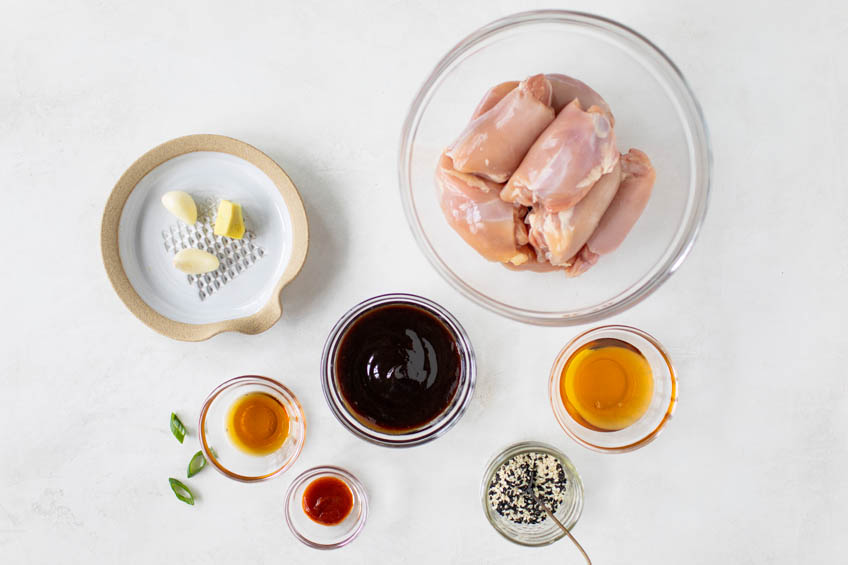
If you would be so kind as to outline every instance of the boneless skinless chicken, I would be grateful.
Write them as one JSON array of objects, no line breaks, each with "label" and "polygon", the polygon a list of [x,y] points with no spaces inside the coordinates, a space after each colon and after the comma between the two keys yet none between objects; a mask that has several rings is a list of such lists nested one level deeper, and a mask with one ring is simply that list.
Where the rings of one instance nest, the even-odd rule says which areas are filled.
[{"label": "boneless skinless chicken", "polygon": [[441,207],[451,227],[470,245],[487,260],[519,265],[529,260],[532,251],[526,248],[528,237],[523,217],[527,210],[510,204],[500,199],[499,195],[504,185],[470,174],[456,171],[452,161],[448,156],[443,154],[438,164],[436,176]]},{"label": "boneless skinless chicken", "polygon": [[648,156],[635,148],[621,156],[617,150],[612,111],[600,95],[583,82],[561,74],[538,74],[519,82],[505,82],[490,88],[475,110],[467,126],[439,160],[435,177],[441,206],[449,224],[466,242],[488,260],[500,262],[513,269],[542,271],[562,269],[571,277],[587,271],[602,256],[613,252],[624,240],[647,205],[656,175]]},{"label": "boneless skinless chicken", "polygon": [[[537,138],[556,117],[551,103],[552,97],[552,84],[542,75],[536,75],[523,81],[506,93],[489,108],[474,117],[447,152],[458,172],[475,174],[496,182],[504,182],[508,180]],[[493,90],[487,96],[497,97],[499,93]],[[481,105],[488,106],[485,98]]]}]

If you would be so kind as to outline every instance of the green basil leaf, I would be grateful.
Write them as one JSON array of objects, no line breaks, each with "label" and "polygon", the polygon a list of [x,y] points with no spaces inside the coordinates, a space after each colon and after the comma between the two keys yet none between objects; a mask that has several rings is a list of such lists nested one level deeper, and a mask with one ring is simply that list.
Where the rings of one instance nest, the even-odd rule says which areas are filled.
[{"label": "green basil leaf", "polygon": [[192,458],[188,466],[187,473],[187,477],[190,478],[200,472],[206,465],[207,461],[202,451],[198,451]]},{"label": "green basil leaf", "polygon": [[194,499],[193,495],[189,489],[182,483],[178,480],[173,478],[169,478],[169,483],[174,493],[178,499],[190,505],[194,505]]},{"label": "green basil leaf", "polygon": [[172,433],[178,441],[182,444],[187,434],[186,428],[185,427],[175,413],[172,412],[170,420],[170,429]]}]

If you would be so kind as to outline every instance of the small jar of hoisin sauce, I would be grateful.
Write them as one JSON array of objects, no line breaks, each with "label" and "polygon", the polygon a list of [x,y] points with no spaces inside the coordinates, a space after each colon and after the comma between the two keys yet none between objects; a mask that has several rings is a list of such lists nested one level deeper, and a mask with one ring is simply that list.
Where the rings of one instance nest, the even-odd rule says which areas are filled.
[{"label": "small jar of hoisin sauce", "polygon": [[332,330],[325,345],[322,362],[322,385],[330,408],[341,423],[359,437],[380,445],[402,447],[420,444],[440,436],[456,423],[470,401],[476,377],[476,365],[472,348],[464,329],[449,312],[434,302],[414,295],[391,294],[378,296],[360,303],[344,315]]}]

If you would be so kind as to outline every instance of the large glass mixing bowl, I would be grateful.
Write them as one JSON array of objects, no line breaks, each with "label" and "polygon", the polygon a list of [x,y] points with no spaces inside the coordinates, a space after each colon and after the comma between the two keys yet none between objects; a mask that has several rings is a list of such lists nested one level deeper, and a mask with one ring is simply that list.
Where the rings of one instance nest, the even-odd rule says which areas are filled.
[{"label": "large glass mixing bowl", "polygon": [[[651,294],[680,266],[691,249],[707,210],[711,160],[707,128],[698,103],[684,78],[673,62],[644,36],[612,20],[577,12],[547,10],[521,13],[492,22],[468,36],[442,58],[416,95],[403,127],[399,158],[400,188],[404,209],[416,241],[438,272],[466,297],[504,316],[525,322],[546,325],[576,325],[598,321],[631,307]],[[633,146],[647,153],[657,170],[657,180],[647,208],[622,245],[581,276],[569,280],[563,273],[513,272],[482,258],[448,226],[437,201],[434,172],[439,155],[462,129],[487,88],[506,80],[519,80],[536,73],[563,73],[584,81],[601,94],[612,107],[619,150],[625,152]]]}]

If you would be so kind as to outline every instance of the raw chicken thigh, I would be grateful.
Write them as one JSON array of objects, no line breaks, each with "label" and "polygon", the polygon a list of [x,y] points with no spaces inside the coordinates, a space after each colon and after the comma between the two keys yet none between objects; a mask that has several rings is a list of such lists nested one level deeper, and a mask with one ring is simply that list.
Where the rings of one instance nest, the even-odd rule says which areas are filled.
[{"label": "raw chicken thigh", "polygon": [[616,194],[593,233],[567,270],[568,276],[576,276],[583,273],[596,263],[600,256],[613,252],[624,240],[644,210],[651,194],[656,175],[654,168],[646,154],[636,149],[630,149],[628,153],[620,158],[622,177],[621,184]]},{"label": "raw chicken thigh", "polygon": [[595,91],[583,82],[568,76],[561,74],[548,74],[546,75],[552,86],[552,104],[554,111],[558,113],[567,105],[577,98],[580,102],[581,107],[586,108],[597,106],[608,116],[610,122],[614,127],[615,121],[609,106],[605,100]]},{"label": "raw chicken thigh", "polygon": [[520,265],[532,257],[532,251],[527,248],[527,232],[523,217],[526,211],[502,201],[499,196],[502,185],[476,176],[456,171],[449,157],[442,155],[436,173],[436,180],[442,210],[452,228],[471,246],[488,260]]},{"label": "raw chicken thigh", "polygon": [[575,99],[562,110],[555,120],[536,140],[502,192],[501,197],[506,201],[527,206],[540,205],[551,211],[560,212],[572,207],[584,197],[601,176],[610,172],[617,163],[619,156],[616,148],[614,131],[608,116],[597,106],[590,107],[587,111],[582,110],[579,100]]},{"label": "raw chicken thigh", "polygon": [[529,234],[529,241],[538,252],[540,260],[546,260],[555,266],[569,266],[573,257],[593,234],[601,219],[619,189],[621,177],[621,168],[617,163],[612,171],[604,175],[574,207],[558,212],[552,212],[543,207],[535,208],[527,214],[526,220],[530,227]]},{"label": "raw chicken thigh", "polygon": [[656,175],[648,156],[634,148],[625,155],[618,154],[612,111],[602,97],[585,83],[562,74],[538,74],[521,81],[503,82],[489,89],[475,109],[469,124],[440,158],[435,175],[440,205],[449,225],[484,258],[501,263],[510,269],[538,271],[564,270],[568,276],[578,276],[596,263],[600,256],[612,252],[621,244],[647,205]]},{"label": "raw chicken thigh", "polygon": [[475,109],[474,113],[472,115],[471,120],[475,119],[492,108],[511,91],[517,87],[520,83],[519,81],[509,81],[496,85],[490,89]]},{"label": "raw chicken thigh", "polygon": [[[614,118],[606,101],[593,89],[581,81],[562,74],[546,74],[545,76],[551,84],[552,90],[551,104],[555,113],[559,113],[564,107],[575,99],[579,99],[582,107],[587,108],[593,106],[597,106],[609,117],[610,121],[614,126]],[[490,109],[508,93],[520,84],[519,81],[508,81],[497,85],[488,91],[475,110],[472,116],[472,120]]]},{"label": "raw chicken thigh", "polygon": [[[457,171],[476,174],[497,182],[505,182],[519,165],[530,147],[542,131],[554,120],[555,114],[551,105],[552,87],[544,75],[535,75],[523,81],[487,110],[471,121],[447,152]],[[486,105],[486,99],[480,104]]]}]

